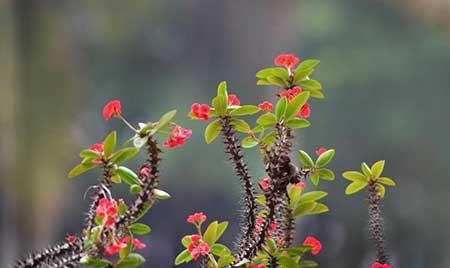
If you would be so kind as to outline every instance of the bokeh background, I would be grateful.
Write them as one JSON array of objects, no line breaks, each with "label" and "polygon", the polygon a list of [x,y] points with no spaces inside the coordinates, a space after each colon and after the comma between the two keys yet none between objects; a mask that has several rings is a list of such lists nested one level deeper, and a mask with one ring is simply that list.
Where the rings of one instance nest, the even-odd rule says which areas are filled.
[{"label": "bokeh background", "polygon": [[[322,60],[315,77],[324,85],[327,100],[312,103],[312,126],[296,136],[297,147],[312,152],[319,146],[335,148],[338,154],[332,165],[338,175],[345,170],[358,168],[360,161],[387,160],[385,173],[398,181],[398,187],[388,191],[385,206],[390,252],[396,268],[450,267],[449,151],[450,77],[450,4],[445,0],[401,0],[393,1],[371,0],[248,1],[164,0],[140,1],[0,0],[0,267],[7,267],[15,257],[63,239],[69,233],[78,233],[88,201],[83,199],[86,188],[94,184],[99,172],[92,171],[74,181],[66,178],[67,171],[78,162],[78,151],[100,140],[112,129],[118,129],[121,139],[125,140],[131,133],[117,121],[104,122],[101,116],[102,105],[114,98],[122,99],[125,115],[133,122],[156,120],[163,113],[174,108],[179,109],[178,122],[194,131],[194,137],[182,148],[164,153],[161,187],[172,194],[172,199],[156,204],[144,221],[153,227],[152,234],[143,240],[149,245],[142,253],[149,259],[145,267],[172,267],[173,259],[181,249],[180,238],[194,230],[184,221],[187,214],[203,210],[211,219],[228,220],[232,223],[223,241],[231,246],[237,233],[240,195],[238,181],[233,175],[219,142],[207,146],[202,140],[205,124],[188,120],[186,116],[192,102],[206,102],[213,96],[218,81],[227,80],[230,88],[246,103],[255,103],[272,96],[273,91],[265,87],[256,87],[254,75],[258,69],[272,64],[272,60],[279,52],[292,52],[303,58],[317,58]],[[310,234],[322,240],[325,248],[318,258],[322,267],[369,267],[374,254],[366,237],[366,208],[363,196],[344,197],[346,182],[339,177],[335,182],[324,182],[319,187],[330,192],[327,202],[332,211],[324,216],[305,218],[297,227],[298,242]],[[255,150],[246,154],[256,181],[264,175]]]}]

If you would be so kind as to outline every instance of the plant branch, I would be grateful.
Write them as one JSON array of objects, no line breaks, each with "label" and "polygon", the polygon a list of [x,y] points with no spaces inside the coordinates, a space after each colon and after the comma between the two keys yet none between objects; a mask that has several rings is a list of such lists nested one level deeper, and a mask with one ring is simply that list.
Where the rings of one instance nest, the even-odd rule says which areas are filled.
[{"label": "plant branch", "polygon": [[381,202],[382,200],[380,196],[377,192],[376,185],[375,183],[370,183],[368,188],[369,190],[368,200],[369,220],[369,235],[370,239],[374,242],[377,256],[376,257],[378,262],[383,264],[388,263],[388,257],[386,253],[385,245],[384,232],[384,222],[382,214],[382,206]]}]

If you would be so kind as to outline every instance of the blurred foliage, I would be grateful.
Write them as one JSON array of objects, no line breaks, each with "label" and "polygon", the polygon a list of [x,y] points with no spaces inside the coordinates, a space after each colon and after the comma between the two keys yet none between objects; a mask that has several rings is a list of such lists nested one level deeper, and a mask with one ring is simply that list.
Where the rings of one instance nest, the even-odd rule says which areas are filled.
[{"label": "blurred foliage", "polygon": [[[254,74],[281,52],[292,52],[304,58],[320,58],[322,63],[317,71],[327,95],[326,102],[312,105],[312,126],[296,139],[300,150],[311,151],[320,146],[335,148],[341,155],[332,166],[339,173],[357,165],[360,158],[370,162],[383,158],[389,163],[386,172],[396,179],[398,186],[385,200],[389,242],[396,267],[449,267],[450,234],[446,226],[450,223],[448,165],[447,155],[450,107],[450,43],[447,23],[435,28],[409,13],[409,4],[393,5],[387,1],[275,1],[263,0],[258,2],[161,0],[132,2],[117,1],[7,0],[0,2],[0,51],[1,123],[0,176],[6,183],[0,190],[0,228],[1,241],[0,266],[5,267],[18,254],[60,239],[79,227],[88,201],[81,201],[86,187],[94,183],[96,173],[83,177],[76,186],[64,177],[76,161],[76,151],[98,141],[111,128],[117,129],[119,125],[102,123],[100,107],[112,98],[120,98],[132,122],[149,121],[141,115],[160,114],[172,106],[185,115],[194,101],[205,103],[214,93],[218,81],[227,80],[229,89],[247,103],[256,96],[262,100],[271,92],[255,85]],[[186,118],[181,124],[194,130],[193,138],[182,149],[166,153],[162,173],[162,187],[172,193],[172,200],[156,205],[152,217],[145,219],[154,229],[146,254],[150,267],[166,267],[181,249],[179,240],[188,228],[184,217],[196,210],[203,210],[211,217],[230,221],[229,229],[222,239],[228,245],[237,229],[239,186],[218,143],[208,146],[203,142],[202,127]],[[319,261],[325,267],[368,267],[370,243],[366,239],[364,202],[357,202],[342,195],[347,184],[341,179],[328,189],[331,213],[327,216],[302,222],[299,240],[309,233],[321,239],[325,248]],[[262,177],[256,152],[248,155],[255,180]],[[441,12],[439,17],[446,17],[448,22],[449,13]]]}]

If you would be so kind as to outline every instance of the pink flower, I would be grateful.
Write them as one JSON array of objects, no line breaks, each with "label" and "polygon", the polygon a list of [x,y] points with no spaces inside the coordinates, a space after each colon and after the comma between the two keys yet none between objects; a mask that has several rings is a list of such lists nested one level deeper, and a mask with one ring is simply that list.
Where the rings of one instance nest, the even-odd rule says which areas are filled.
[{"label": "pink flower", "polygon": [[294,183],[294,187],[301,188],[299,189],[304,189],[305,187],[305,183],[303,182],[299,182],[295,184]]},{"label": "pink flower", "polygon": [[291,89],[288,89],[284,90],[280,93],[279,94],[280,97],[285,97],[290,101],[295,97],[302,92],[301,88],[297,86],[296,86]]},{"label": "pink flower", "polygon": [[140,250],[145,248],[146,246],[147,245],[143,243],[139,240],[135,238],[133,240],[133,246],[138,249],[140,249]]},{"label": "pink flower", "polygon": [[202,212],[198,212],[188,216],[187,221],[189,223],[196,224],[200,224],[206,221],[207,220],[207,216]]},{"label": "pink flower", "polygon": [[232,94],[228,95],[228,106],[238,106],[240,105],[240,101],[236,95],[235,94]]},{"label": "pink flower", "polygon": [[126,244],[118,243],[114,243],[108,247],[105,248],[104,253],[107,256],[111,256],[117,254],[122,248],[126,247]]},{"label": "pink flower", "polygon": [[265,191],[269,189],[270,187],[270,177],[265,177],[267,178],[262,179],[259,184],[260,188]]},{"label": "pink flower", "polygon": [[209,113],[211,110],[210,106],[206,104],[202,104],[194,103],[191,107],[191,112],[194,117],[206,121],[209,119]]},{"label": "pink flower", "polygon": [[318,148],[315,152],[317,156],[319,156],[326,152],[327,150],[327,149],[323,147],[319,147],[321,148]]},{"label": "pink flower", "polygon": [[275,223],[271,223],[268,230],[268,235],[271,236],[272,236],[274,232],[275,232],[277,228],[277,224]]},{"label": "pink flower", "polygon": [[372,266],[372,268],[392,268],[392,266],[388,264],[384,263],[386,264],[382,264],[378,262],[374,262]]},{"label": "pink flower", "polygon": [[77,242],[78,238],[77,237],[72,235],[68,235],[66,239],[68,243],[73,244],[76,242]]},{"label": "pink flower", "polygon": [[196,260],[202,255],[203,256],[207,255],[210,251],[209,245],[208,244],[204,242],[200,242],[196,247],[192,242],[188,249],[193,259]]},{"label": "pink flower", "polygon": [[311,112],[310,105],[307,103],[305,103],[300,110],[297,116],[301,118],[309,118],[311,114]]},{"label": "pink flower", "polygon": [[290,69],[294,67],[300,62],[299,58],[292,54],[279,54],[274,60],[275,65],[278,66],[283,66],[288,69]]},{"label": "pink flower", "polygon": [[[89,151],[90,150],[97,152],[102,155],[104,151],[103,144],[99,143],[96,143],[89,147]],[[99,157],[92,160],[92,163],[98,164],[102,162],[102,157]]]},{"label": "pink flower", "polygon": [[141,179],[145,179],[149,177],[151,173],[151,169],[147,166],[145,166],[145,165],[141,167],[139,171],[139,176]]},{"label": "pink flower", "polygon": [[273,107],[272,103],[271,103],[267,101],[262,101],[264,102],[260,103],[258,107],[265,112],[270,112],[273,108]]},{"label": "pink flower", "polygon": [[107,226],[113,226],[115,222],[115,219],[118,213],[117,201],[113,200],[109,200],[108,198],[102,198],[101,200],[100,198],[96,211],[96,215],[104,220]]},{"label": "pink flower", "polygon": [[267,268],[265,265],[261,264],[251,264],[247,267],[250,268]]},{"label": "pink flower", "polygon": [[311,253],[314,255],[318,255],[322,248],[321,242],[315,238],[311,236],[310,236],[306,238],[303,243],[304,246],[312,246],[312,248]]},{"label": "pink flower", "polygon": [[115,116],[119,116],[122,114],[122,110],[121,103],[119,100],[112,100],[105,105],[103,109],[103,116],[104,120],[108,120]]},{"label": "pink flower", "polygon": [[192,131],[188,129],[185,129],[179,126],[175,126],[172,130],[171,135],[166,141],[164,141],[162,145],[165,147],[174,148],[182,146],[188,138],[192,135]]}]

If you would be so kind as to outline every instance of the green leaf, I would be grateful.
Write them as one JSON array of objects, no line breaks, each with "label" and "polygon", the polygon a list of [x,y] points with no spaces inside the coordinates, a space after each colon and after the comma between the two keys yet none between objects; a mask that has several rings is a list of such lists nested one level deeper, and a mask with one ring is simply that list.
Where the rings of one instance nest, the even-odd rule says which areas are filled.
[{"label": "green leaf", "polygon": [[126,212],[128,208],[126,204],[123,202],[119,202],[118,207],[118,212],[119,216],[123,216]]},{"label": "green leaf", "polygon": [[310,122],[308,120],[299,118],[292,118],[288,120],[287,120],[285,124],[286,126],[287,127],[292,129],[305,128],[310,126]]},{"label": "green leaf", "polygon": [[120,166],[115,170],[117,175],[119,175],[124,182],[130,185],[136,185],[134,184],[140,185],[141,183],[137,176],[133,171],[128,168],[123,166]]},{"label": "green leaf", "polygon": [[214,244],[217,232],[218,224],[218,223],[216,220],[209,225],[204,234],[204,241],[210,246],[212,246]]},{"label": "green leaf", "polygon": [[322,87],[320,83],[316,80],[310,79],[304,79],[299,82],[302,89],[306,90],[307,91],[318,90],[322,89]]},{"label": "green leaf", "polygon": [[293,212],[293,217],[297,217],[299,216],[306,215],[310,212],[313,211],[314,208],[317,204],[317,202],[306,202],[308,203],[303,203],[296,208]]},{"label": "green leaf", "polygon": [[283,97],[278,100],[278,101],[275,108],[275,115],[278,120],[282,119],[284,116],[287,108],[287,104],[288,102],[286,97]]},{"label": "green leaf", "polygon": [[271,85],[271,84],[268,80],[264,79],[258,79],[256,84],[259,85]]},{"label": "green leaf", "polygon": [[361,172],[353,171],[347,171],[343,173],[343,177],[348,180],[352,181],[367,182],[368,182],[368,178],[363,174]]},{"label": "green leaf", "polygon": [[122,181],[121,177],[117,175],[112,175],[114,176],[111,176],[110,180],[114,183],[121,183]]},{"label": "green leaf", "polygon": [[256,113],[260,111],[260,108],[254,105],[244,105],[230,112],[231,115],[239,116],[246,115],[251,115]]},{"label": "green leaf", "polygon": [[145,262],[145,258],[140,255],[136,253],[130,253],[127,258],[120,262],[116,267],[117,268],[134,268],[138,267],[143,263]]},{"label": "green leaf", "polygon": [[216,233],[216,237],[214,242],[219,240],[220,238],[223,234],[227,228],[229,223],[226,221],[225,221],[218,224]]},{"label": "green leaf", "polygon": [[333,171],[329,169],[328,169],[323,168],[318,171],[319,175],[320,178],[326,180],[331,181],[335,179],[335,175]]},{"label": "green leaf", "polygon": [[80,175],[81,174],[93,168],[94,168],[99,165],[91,162],[86,162],[88,163],[80,164],[76,166],[69,172],[68,176],[69,178],[73,178]]},{"label": "green leaf", "polygon": [[283,79],[274,75],[270,75],[266,77],[266,80],[270,82],[272,84],[283,88],[287,88],[289,86],[286,80]]},{"label": "green leaf", "polygon": [[80,261],[81,264],[90,266],[96,268],[105,268],[113,266],[111,265],[113,264],[109,261],[105,259],[100,259],[92,258],[88,256],[84,256]]},{"label": "green leaf", "polygon": [[235,118],[231,118],[231,124],[236,131],[243,133],[247,133],[250,131],[250,127],[248,123],[244,120]]},{"label": "green leaf", "polygon": [[104,155],[108,158],[112,152],[113,152],[116,145],[117,138],[117,134],[116,131],[113,131],[107,136],[103,142]]},{"label": "green leaf", "polygon": [[300,82],[300,81],[305,79],[310,75],[312,74],[314,70],[313,68],[303,69],[297,68],[294,74],[294,84],[296,84]]},{"label": "green leaf", "polygon": [[154,188],[153,193],[157,199],[161,200],[165,200],[170,198],[171,197],[170,194],[162,190],[158,189],[155,189]]},{"label": "green leaf", "polygon": [[396,186],[395,180],[394,182],[391,178],[385,177],[381,177],[376,180],[379,183],[381,183],[388,186]]},{"label": "green leaf", "polygon": [[311,191],[313,192],[309,192],[302,194],[298,202],[300,203],[304,203],[314,201],[320,200],[328,195],[329,194],[323,191]]},{"label": "green leaf", "polygon": [[320,179],[319,174],[318,172],[315,172],[311,174],[310,179],[313,185],[316,186],[318,185]]},{"label": "green leaf", "polygon": [[207,144],[209,144],[215,140],[220,132],[222,128],[221,124],[219,120],[215,120],[208,125],[205,130],[205,140]]},{"label": "green leaf", "polygon": [[302,167],[307,168],[311,168],[314,164],[314,163],[312,159],[305,151],[301,150],[299,150],[299,154],[298,156],[300,161],[302,165]]},{"label": "green leaf", "polygon": [[216,96],[212,101],[212,105],[217,113],[218,116],[222,116],[226,114],[227,108],[227,97],[223,96]]},{"label": "green leaf", "polygon": [[116,164],[119,164],[124,162],[134,157],[139,151],[139,149],[137,148],[124,148],[116,152],[112,155],[111,161]]},{"label": "green leaf", "polygon": [[345,194],[350,195],[355,193],[361,190],[367,186],[369,184],[366,182],[355,181],[348,185],[345,191]]},{"label": "green leaf", "polygon": [[175,265],[179,265],[183,263],[187,263],[191,261],[192,259],[190,252],[186,249],[177,255],[177,256],[175,260]]},{"label": "green leaf", "polygon": [[225,81],[223,81],[219,83],[217,90],[217,96],[226,96],[224,97],[228,98],[227,87],[227,82]]},{"label": "green leaf", "polygon": [[320,62],[319,60],[311,59],[307,59],[309,60],[305,60],[301,62],[297,68],[298,69],[302,70],[307,69],[313,68],[317,66]]},{"label": "green leaf", "polygon": [[361,165],[361,169],[362,171],[365,175],[367,177],[370,179],[373,178],[373,175],[371,170],[368,165],[364,162]]},{"label": "green leaf", "polygon": [[289,79],[289,75],[286,69],[281,67],[277,67],[272,69],[272,75],[276,76],[280,78],[285,81],[287,81]]},{"label": "green leaf", "polygon": [[289,103],[286,110],[285,117],[286,119],[290,119],[291,117],[296,116],[302,107],[307,101],[310,95],[310,93],[306,91],[304,91],[293,98]]},{"label": "green leaf", "polygon": [[258,145],[259,143],[259,142],[255,137],[251,136],[246,136],[248,137],[243,138],[242,143],[242,147],[245,148],[251,148]]},{"label": "green leaf", "polygon": [[282,256],[278,258],[278,263],[280,266],[280,268],[298,268],[298,265],[296,261],[291,257],[286,256]]},{"label": "green leaf", "polygon": [[265,68],[261,70],[256,73],[256,77],[261,79],[265,79],[267,76],[271,75],[274,68]]},{"label": "green leaf", "polygon": [[325,97],[322,91],[320,90],[308,90],[309,94],[310,92],[310,97],[311,97],[319,99],[324,99]]},{"label": "green leaf", "polygon": [[262,125],[262,126],[267,128],[269,127],[273,127],[276,123],[277,122],[276,117],[274,114],[270,113],[266,113],[262,115],[256,120],[257,124]]},{"label": "green leaf", "polygon": [[376,186],[376,190],[378,195],[382,198],[384,198],[386,191],[385,187],[381,184],[378,184],[377,182]]},{"label": "green leaf", "polygon": [[172,121],[175,116],[177,112],[176,110],[171,110],[163,115],[159,120],[157,125],[152,129],[152,133],[155,133],[163,128]]},{"label": "green leaf", "polygon": [[224,254],[219,257],[218,264],[219,268],[226,267],[233,263],[235,259],[231,254]]},{"label": "green leaf", "polygon": [[143,235],[147,234],[151,232],[151,228],[147,225],[142,223],[134,223],[136,224],[132,224],[129,228],[130,233],[131,232],[135,235]]},{"label": "green leaf", "polygon": [[317,267],[318,265],[318,263],[314,261],[307,260],[303,260],[301,261],[300,262],[300,268],[304,268]]},{"label": "green leaf", "polygon": [[224,254],[231,254],[231,252],[225,245],[219,244],[214,244],[211,249],[211,251],[214,255],[219,256],[223,255]]},{"label": "green leaf", "polygon": [[294,209],[297,205],[301,196],[302,189],[300,187],[296,187],[294,186],[290,188],[288,194],[291,201],[290,204],[291,209]]},{"label": "green leaf", "polygon": [[137,134],[133,139],[133,144],[136,148],[140,148],[146,144],[148,140],[148,136],[143,137],[139,137]]},{"label": "green leaf", "polygon": [[99,152],[88,149],[84,150],[82,150],[79,155],[80,155],[81,158],[97,158],[101,156],[101,154]]},{"label": "green leaf", "polygon": [[335,150],[334,149],[330,149],[320,155],[316,161],[316,165],[319,167],[323,167],[325,166],[331,161],[335,154]]},{"label": "green leaf", "polygon": [[307,215],[313,215],[325,213],[329,211],[329,208],[325,205],[321,203],[317,203],[315,207],[309,212],[308,211]]},{"label": "green leaf", "polygon": [[131,240],[127,244],[127,246],[122,248],[119,252],[120,261],[124,261],[124,259],[126,259],[129,255],[132,250],[133,245]]},{"label": "green leaf", "polygon": [[276,137],[276,133],[272,131],[268,134],[262,139],[262,143],[269,147],[271,147],[275,141]]},{"label": "green leaf", "polygon": [[132,185],[130,186],[130,190],[129,190],[131,194],[135,195],[141,193],[143,190],[141,186],[137,184]]},{"label": "green leaf", "polygon": [[375,179],[379,177],[380,177],[381,173],[382,173],[384,168],[385,162],[384,160],[380,160],[373,164],[371,168],[371,172],[373,176],[374,180]]},{"label": "green leaf", "polygon": [[187,235],[183,237],[181,241],[182,245],[186,248],[188,248],[192,240],[191,235]]}]

